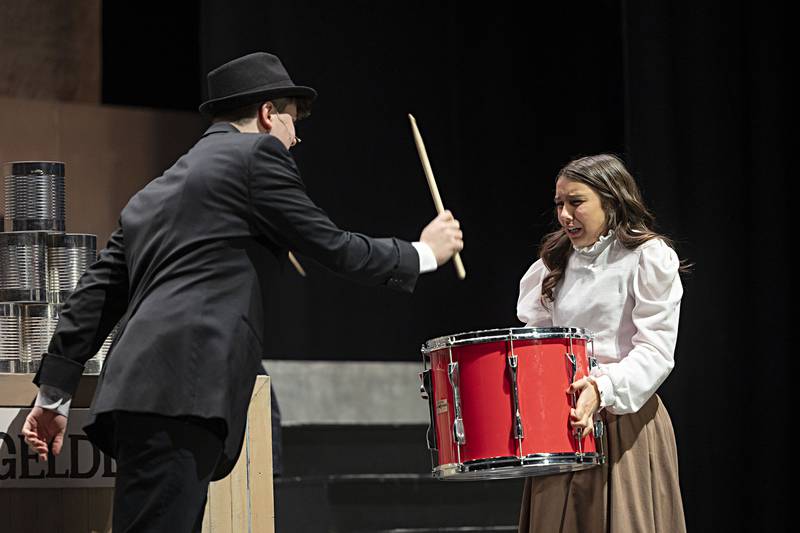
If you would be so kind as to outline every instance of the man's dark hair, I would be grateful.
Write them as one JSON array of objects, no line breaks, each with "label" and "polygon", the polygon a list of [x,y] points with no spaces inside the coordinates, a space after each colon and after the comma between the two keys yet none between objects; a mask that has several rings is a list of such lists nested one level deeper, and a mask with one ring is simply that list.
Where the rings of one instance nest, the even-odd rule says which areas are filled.
[{"label": "man's dark hair", "polygon": [[[266,101],[262,102],[251,104],[234,109],[219,113],[212,118],[212,122],[229,122],[240,125],[251,120],[257,116],[260,108]],[[311,100],[303,98],[283,97],[269,100],[273,103],[278,112],[283,112],[289,104],[294,103],[297,108],[297,121],[307,117],[311,114]]]}]

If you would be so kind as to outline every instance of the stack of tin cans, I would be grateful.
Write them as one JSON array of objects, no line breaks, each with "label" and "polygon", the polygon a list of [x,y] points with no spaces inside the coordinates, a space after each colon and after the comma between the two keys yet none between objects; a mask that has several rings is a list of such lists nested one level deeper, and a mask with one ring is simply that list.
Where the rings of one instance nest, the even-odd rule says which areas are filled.
[{"label": "stack of tin cans", "polygon": [[[24,161],[4,164],[5,216],[0,228],[0,373],[29,373],[36,372],[56,326],[61,307],[74,289],[81,275],[96,259],[96,235],[66,233],[65,214],[65,165],[61,162],[38,162]],[[86,373],[98,373],[113,337],[113,331],[100,350],[86,365]]]}]

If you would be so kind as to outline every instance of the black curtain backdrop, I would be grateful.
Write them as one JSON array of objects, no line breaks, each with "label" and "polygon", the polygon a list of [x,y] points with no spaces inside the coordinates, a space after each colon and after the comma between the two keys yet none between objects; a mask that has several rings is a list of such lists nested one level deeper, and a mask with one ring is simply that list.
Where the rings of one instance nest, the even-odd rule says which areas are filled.
[{"label": "black curtain backdrop", "polygon": [[515,312],[519,278],[536,258],[536,244],[551,222],[555,173],[573,156],[603,151],[621,152],[624,143],[621,22],[619,4],[605,0],[579,12],[556,6],[541,6],[534,18],[510,3],[497,3],[493,9],[471,9],[457,2],[378,3],[359,0],[321,9],[313,2],[271,3],[241,0],[234,2],[204,2],[201,15],[201,57],[204,71],[249,51],[267,50],[280,56],[296,83],[314,86],[320,94],[311,118],[297,126],[303,142],[293,150],[311,195],[342,228],[378,236],[394,235],[414,241],[435,212],[409,127],[408,112],[417,118],[445,204],[462,222],[467,246],[462,255],[468,273],[466,281],[459,281],[451,264],[422,277],[413,296],[353,285],[301,258],[310,276],[302,280],[289,266],[269,299],[271,336],[266,356],[279,358],[416,360],[423,340],[470,330],[520,325]]},{"label": "black curtain backdrop", "polygon": [[671,1],[664,0],[643,2],[623,1],[623,33],[625,42],[626,142],[629,162],[664,229],[678,239],[682,255],[696,263],[693,274],[686,277],[676,367],[660,392],[672,413],[678,444],[682,485],[690,531],[778,531],[789,524],[789,472],[783,459],[772,461],[790,442],[791,411],[789,378],[795,375],[789,349],[789,252],[794,245],[788,218],[790,197],[788,177],[788,14],[773,4]]},{"label": "black curtain backdrop", "polygon": [[[418,360],[420,344],[428,338],[469,330],[519,325],[514,313],[519,279],[536,256],[536,244],[552,224],[552,194],[556,170],[573,157],[601,152],[614,152],[627,160],[664,232],[675,238],[680,255],[696,265],[686,278],[675,370],[659,391],[674,418],[689,531],[774,531],[788,524],[791,409],[789,379],[794,373],[788,345],[788,255],[793,246],[788,218],[788,14],[770,6],[715,2],[606,0],[567,7],[542,4],[524,7],[505,1],[473,9],[454,1],[393,3],[356,1],[325,8],[309,2],[210,1],[172,3],[153,17],[126,16],[137,7],[104,2],[104,101],[195,110],[204,92],[204,72],[236,56],[263,49],[280,55],[296,83],[314,86],[320,93],[312,118],[297,125],[303,143],[293,150],[311,195],[344,229],[413,240],[435,212],[412,139],[406,114],[416,115],[445,203],[463,223],[467,280],[458,282],[451,264],[421,278],[413,296],[349,284],[301,257],[310,277],[303,279],[287,266],[269,298],[271,337],[264,357],[295,359]],[[178,87],[192,79],[184,97],[160,88],[170,67]],[[135,47],[137,54],[115,52],[108,42]],[[163,47],[180,50],[181,62]]]},{"label": "black curtain backdrop", "polygon": [[105,1],[101,4],[102,16],[102,100],[103,104],[142,106],[166,109],[197,110],[203,87],[198,81],[201,74],[198,32],[200,10],[196,2],[188,0],[175,0],[171,2],[158,2],[136,3]]}]

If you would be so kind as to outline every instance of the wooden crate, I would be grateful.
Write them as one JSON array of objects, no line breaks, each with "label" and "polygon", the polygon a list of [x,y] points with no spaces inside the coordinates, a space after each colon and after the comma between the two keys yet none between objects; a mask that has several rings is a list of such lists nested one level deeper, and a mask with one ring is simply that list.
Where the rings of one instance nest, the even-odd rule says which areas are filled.
[{"label": "wooden crate", "polygon": [[[269,376],[258,376],[251,399],[246,437],[239,460],[230,476],[211,484],[202,531],[206,533],[241,532],[274,533],[274,505],[272,471],[270,384]],[[6,517],[0,529],[4,533],[22,533],[46,531],[50,533],[111,533],[113,494],[113,488],[53,488],[31,489],[2,488],[0,492],[0,517]],[[30,374],[0,374],[0,407],[26,408],[32,405],[37,391]],[[88,408],[97,382],[96,376],[84,376],[72,404],[73,409]]]}]

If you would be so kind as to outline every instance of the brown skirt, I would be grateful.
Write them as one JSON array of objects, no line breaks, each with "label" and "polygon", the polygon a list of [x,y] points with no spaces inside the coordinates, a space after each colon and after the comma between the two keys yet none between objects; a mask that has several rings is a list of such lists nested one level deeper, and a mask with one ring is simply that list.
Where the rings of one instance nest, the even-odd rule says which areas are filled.
[{"label": "brown skirt", "polygon": [[677,452],[672,424],[666,409],[658,396],[654,395],[637,413],[617,416],[607,413],[603,415],[606,425],[604,444],[608,459],[605,465],[572,473],[528,478],[525,484],[520,515],[519,532],[608,533],[647,532],[681,533],[686,531],[678,477]]}]

